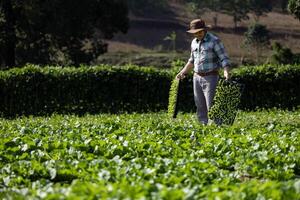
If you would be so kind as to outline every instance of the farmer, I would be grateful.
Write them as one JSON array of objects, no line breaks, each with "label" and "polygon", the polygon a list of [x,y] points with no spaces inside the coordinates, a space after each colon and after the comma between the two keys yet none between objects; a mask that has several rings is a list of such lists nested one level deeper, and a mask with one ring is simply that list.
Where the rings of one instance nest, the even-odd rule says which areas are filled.
[{"label": "farmer", "polygon": [[191,52],[190,57],[188,61],[182,70],[177,74],[176,79],[184,79],[190,70],[193,68],[194,73],[193,78],[193,82],[194,98],[197,109],[197,117],[200,122],[205,125],[208,123],[208,111],[212,105],[212,102],[215,95],[216,87],[218,83],[219,75],[219,69],[222,67],[224,70],[224,76],[228,81],[229,77],[229,66],[230,64],[228,56],[225,51],[224,46],[218,37],[208,32],[210,26],[206,26],[205,22],[201,19],[196,19],[190,22],[190,29],[186,32],[193,34],[194,38],[191,43]]}]

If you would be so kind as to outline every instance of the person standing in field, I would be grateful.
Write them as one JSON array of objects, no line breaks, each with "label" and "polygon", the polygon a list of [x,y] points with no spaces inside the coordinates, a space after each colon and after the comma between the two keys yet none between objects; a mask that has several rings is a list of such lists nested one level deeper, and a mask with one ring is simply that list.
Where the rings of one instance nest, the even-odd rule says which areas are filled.
[{"label": "person standing in field", "polygon": [[194,98],[197,109],[197,117],[200,123],[206,125],[208,122],[208,112],[212,104],[218,82],[219,76],[219,72],[220,68],[224,68],[224,77],[228,80],[230,75],[229,72],[230,62],[228,56],[222,43],[219,38],[208,31],[210,26],[206,26],[204,20],[200,19],[196,19],[190,22],[190,30],[187,31],[188,33],[193,34],[194,38],[191,43],[191,52],[190,57],[188,61],[182,70],[177,74],[176,79],[184,79],[189,72],[193,69],[194,73],[193,78],[193,82]]}]

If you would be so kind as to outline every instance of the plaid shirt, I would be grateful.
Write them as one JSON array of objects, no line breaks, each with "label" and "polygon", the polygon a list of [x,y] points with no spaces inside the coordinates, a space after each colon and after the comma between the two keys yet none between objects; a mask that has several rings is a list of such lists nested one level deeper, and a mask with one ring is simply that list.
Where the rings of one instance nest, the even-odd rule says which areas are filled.
[{"label": "plaid shirt", "polygon": [[196,38],[192,41],[191,46],[191,55],[188,61],[193,64],[194,64],[194,71],[197,72],[208,72],[221,67],[225,67],[230,65],[230,62],[227,54],[226,54],[224,46],[218,37],[210,33],[207,33],[202,41],[200,41]]}]

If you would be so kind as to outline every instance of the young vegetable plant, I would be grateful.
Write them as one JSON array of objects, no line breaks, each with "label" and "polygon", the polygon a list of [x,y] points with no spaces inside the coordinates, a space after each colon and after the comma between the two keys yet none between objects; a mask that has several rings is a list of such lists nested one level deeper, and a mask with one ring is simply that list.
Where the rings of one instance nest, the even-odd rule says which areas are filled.
[{"label": "young vegetable plant", "polygon": [[178,110],[178,99],[180,83],[180,79],[175,78],[173,81],[172,81],[170,90],[169,95],[168,112],[168,114],[174,118],[178,117],[177,116]]},{"label": "young vegetable plant", "polygon": [[216,90],[216,94],[214,98],[213,105],[210,110],[209,113],[209,118],[219,125],[223,124],[228,125],[232,125],[234,122],[238,109],[239,106],[242,93],[242,85],[236,82],[222,79],[220,79]]}]

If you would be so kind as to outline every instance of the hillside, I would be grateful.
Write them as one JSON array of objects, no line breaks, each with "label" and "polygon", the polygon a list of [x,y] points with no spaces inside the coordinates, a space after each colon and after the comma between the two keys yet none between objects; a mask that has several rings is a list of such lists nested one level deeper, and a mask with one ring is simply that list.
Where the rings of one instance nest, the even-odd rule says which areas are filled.
[{"label": "hillside", "polygon": [[[255,53],[252,49],[242,47],[244,37],[244,33],[247,29],[248,25],[254,22],[254,18],[250,15],[250,19],[246,21],[242,21],[239,25],[238,29],[235,29],[232,17],[221,13],[207,12],[200,16],[190,13],[187,7],[177,3],[170,3],[167,9],[164,13],[157,13],[153,14],[149,13],[142,17],[130,15],[130,28],[127,34],[118,34],[111,40],[107,41],[109,45],[108,51],[109,52],[99,57],[99,62],[114,62],[111,64],[119,64],[113,60],[117,54],[119,63],[123,64],[127,62],[136,64],[153,65],[159,65],[160,62],[162,66],[171,64],[165,57],[172,51],[171,42],[163,39],[174,31],[176,34],[176,48],[177,54],[172,53],[171,59],[178,58],[183,59],[187,59],[189,55],[189,48],[192,37],[186,33],[190,20],[200,17],[205,20],[208,24],[213,25],[213,17],[217,14],[218,18],[218,22],[217,26],[213,26],[212,31],[221,38],[227,50],[229,55],[234,63],[240,64],[242,58],[253,62],[256,60]],[[276,12],[271,12],[260,18],[259,22],[267,27],[270,32],[271,42],[278,41],[284,46],[289,48],[295,53],[300,53],[300,22],[292,16],[287,14]],[[271,54],[271,50],[266,48],[258,61],[262,63],[267,61]],[[159,62],[151,62],[157,58]],[[165,58],[162,62],[161,58]]]}]

